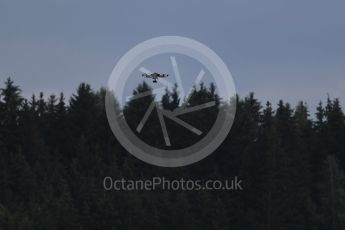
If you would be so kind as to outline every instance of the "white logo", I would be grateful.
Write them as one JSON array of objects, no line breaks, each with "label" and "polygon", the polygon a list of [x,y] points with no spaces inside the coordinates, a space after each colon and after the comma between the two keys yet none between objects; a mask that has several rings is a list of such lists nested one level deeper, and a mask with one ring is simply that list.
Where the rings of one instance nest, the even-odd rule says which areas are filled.
[{"label": "white logo", "polygon": [[[233,123],[236,111],[236,93],[234,83],[230,72],[224,63],[216,53],[209,48],[197,41],[187,38],[175,36],[162,36],[145,41],[139,44],[126,53],[115,66],[108,82],[106,100],[106,110],[109,123],[114,134],[127,151],[138,158],[148,163],[159,166],[168,167],[176,167],[188,165],[196,162],[204,158],[213,152],[224,140],[228,134]],[[134,130],[129,127],[127,123],[124,115],[121,111],[121,102],[130,100],[134,100],[154,94],[158,94],[170,87],[174,85],[171,81],[171,73],[169,78],[159,78],[159,83],[163,86],[152,91],[144,92],[132,96],[126,95],[125,85],[133,71],[139,70],[143,76],[153,76],[156,83],[159,75],[153,72],[144,66],[141,66],[144,61],[152,57],[168,53],[178,91],[182,99],[191,95],[192,88],[187,91],[183,86],[177,58],[176,54],[185,55],[201,63],[203,67],[193,81],[195,86],[202,82],[206,70],[212,75],[219,94],[223,101],[222,106],[219,106],[218,113],[212,127],[207,134],[183,120],[179,116],[193,112],[201,112],[205,109],[216,106],[216,101],[211,101],[193,106],[181,106],[172,111],[161,108],[158,102],[153,100],[147,109],[145,113]],[[138,137],[137,133],[142,132],[149,117],[156,109],[164,140],[165,146],[172,146],[170,135],[166,125],[165,118],[169,119],[189,131],[195,135],[203,136],[203,138],[196,143],[181,149],[165,149],[154,147],[146,143]]]}]

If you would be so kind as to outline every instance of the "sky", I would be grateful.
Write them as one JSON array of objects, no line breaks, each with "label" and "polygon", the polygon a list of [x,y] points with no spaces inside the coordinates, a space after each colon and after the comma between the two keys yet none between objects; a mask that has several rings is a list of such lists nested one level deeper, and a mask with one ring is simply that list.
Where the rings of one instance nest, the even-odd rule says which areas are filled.
[{"label": "sky", "polygon": [[300,100],[306,101],[313,113],[319,101],[326,99],[328,94],[345,102],[345,0],[323,0],[220,0],[216,1],[184,0],[165,1],[157,0],[134,1],[130,0],[105,1],[73,0],[33,0],[29,1],[7,0],[0,0],[0,82],[11,76],[21,88],[25,97],[42,91],[48,94],[62,92],[70,96],[81,82],[87,82],[95,89],[106,85],[112,70],[121,57],[131,48],[142,41],[158,36],[171,35],[188,37],[199,41],[211,48],[223,59],[233,76],[238,94],[244,96],[253,91],[262,102],[269,100],[276,104],[280,98],[295,105]]}]

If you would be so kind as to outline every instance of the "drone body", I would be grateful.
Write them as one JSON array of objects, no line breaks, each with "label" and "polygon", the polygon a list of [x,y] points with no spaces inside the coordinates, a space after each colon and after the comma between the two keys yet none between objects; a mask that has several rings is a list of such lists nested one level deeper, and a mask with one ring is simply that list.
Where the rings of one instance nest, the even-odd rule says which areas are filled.
[{"label": "drone body", "polygon": [[170,76],[167,74],[160,74],[156,72],[149,74],[144,73],[143,75],[142,73],[142,76],[147,78],[151,78],[153,79],[153,83],[157,83],[157,80],[160,78],[164,78]]}]

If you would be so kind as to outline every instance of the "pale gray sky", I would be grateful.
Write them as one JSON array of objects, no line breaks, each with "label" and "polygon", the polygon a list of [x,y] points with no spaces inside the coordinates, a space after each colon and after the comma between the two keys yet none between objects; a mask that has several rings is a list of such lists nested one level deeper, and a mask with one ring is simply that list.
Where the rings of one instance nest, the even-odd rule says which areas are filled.
[{"label": "pale gray sky", "polygon": [[319,100],[325,99],[327,94],[345,101],[345,1],[341,0],[284,0],[225,0],[219,1],[181,0],[167,1],[157,0],[133,1],[129,0],[115,1],[57,0],[50,1],[44,0],[19,1],[15,0],[0,0],[0,81],[10,76],[20,85],[26,96],[42,91],[56,93],[63,91],[68,95],[72,93],[81,81],[89,83],[96,89],[105,85],[114,66],[121,56],[138,43],[153,37],[165,35],[177,35],[193,38],[212,48],[227,64],[233,75],[238,93],[243,96],[253,90],[261,100],[271,100],[274,104],[281,98],[294,104],[299,100],[306,100],[313,111]]}]

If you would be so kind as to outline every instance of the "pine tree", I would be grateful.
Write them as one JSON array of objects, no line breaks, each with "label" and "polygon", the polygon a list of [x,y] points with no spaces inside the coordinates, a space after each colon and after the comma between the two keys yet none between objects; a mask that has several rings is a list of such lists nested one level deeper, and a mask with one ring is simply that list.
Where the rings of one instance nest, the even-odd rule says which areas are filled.
[{"label": "pine tree", "polygon": [[167,87],[165,93],[162,97],[161,104],[162,102],[162,107],[165,109],[173,111],[175,109],[179,107],[180,101],[180,100],[177,88],[177,84],[175,84],[171,93]]},{"label": "pine tree", "polygon": [[67,141],[65,145],[69,146],[69,153],[66,153],[68,157],[74,156],[77,150],[77,145],[81,137],[84,136],[88,142],[94,139],[94,134],[93,125],[96,121],[94,116],[98,114],[98,100],[97,96],[88,84],[81,83],[78,88],[76,94],[73,94],[70,100],[68,115],[66,126],[70,131],[68,132],[66,137]]},{"label": "pine tree", "polygon": [[335,154],[339,160],[342,169],[345,170],[345,149],[343,143],[345,139],[345,117],[341,107],[338,99],[335,99],[332,101],[328,98],[325,114],[326,118],[326,127],[327,139],[326,139],[328,150],[329,154]]},{"label": "pine tree", "polygon": [[20,134],[18,127],[18,121],[20,112],[19,112],[23,104],[23,100],[19,86],[14,85],[14,83],[9,77],[5,83],[5,87],[0,89],[0,93],[2,101],[1,106],[0,122],[2,129],[2,142],[5,143],[5,147],[10,151],[14,152],[18,149],[18,144],[21,143]]}]

